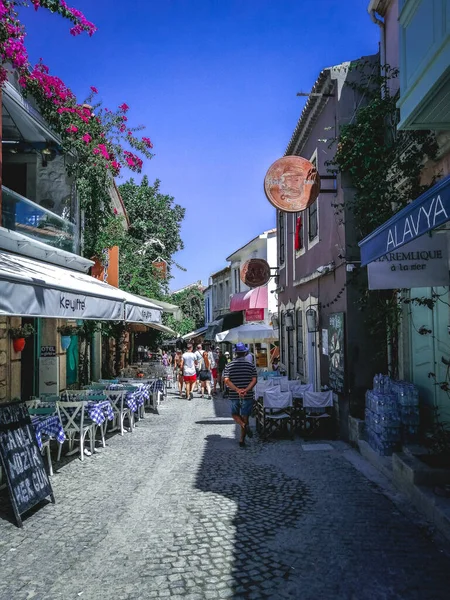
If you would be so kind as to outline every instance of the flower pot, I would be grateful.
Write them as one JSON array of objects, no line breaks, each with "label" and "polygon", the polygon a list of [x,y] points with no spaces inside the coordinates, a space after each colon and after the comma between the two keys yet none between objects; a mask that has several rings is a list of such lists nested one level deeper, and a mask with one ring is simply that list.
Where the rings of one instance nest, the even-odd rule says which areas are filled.
[{"label": "flower pot", "polygon": [[66,336],[62,335],[61,338],[61,346],[64,351],[68,349],[71,343],[71,336]]},{"label": "flower pot", "polygon": [[22,352],[25,346],[25,338],[16,338],[14,339],[13,340],[13,347],[15,352]]}]

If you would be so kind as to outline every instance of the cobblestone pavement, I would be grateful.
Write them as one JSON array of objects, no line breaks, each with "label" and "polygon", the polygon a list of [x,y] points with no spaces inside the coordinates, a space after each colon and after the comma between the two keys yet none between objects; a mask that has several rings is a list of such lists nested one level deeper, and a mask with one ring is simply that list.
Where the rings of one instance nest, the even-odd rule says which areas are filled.
[{"label": "cobblestone pavement", "polygon": [[2,500],[0,516],[0,600],[146,600],[152,598],[188,599],[258,598],[317,600],[437,600],[450,598],[450,560],[445,547],[435,543],[347,460],[348,446],[332,441],[333,450],[303,451],[301,439],[262,443],[254,438],[245,450],[238,447],[227,401],[183,400],[170,396],[157,415],[149,414],[133,433],[109,438],[108,447],[81,463],[76,457],[65,463],[52,478],[57,505],[46,505],[27,517],[22,531],[9,521]]}]

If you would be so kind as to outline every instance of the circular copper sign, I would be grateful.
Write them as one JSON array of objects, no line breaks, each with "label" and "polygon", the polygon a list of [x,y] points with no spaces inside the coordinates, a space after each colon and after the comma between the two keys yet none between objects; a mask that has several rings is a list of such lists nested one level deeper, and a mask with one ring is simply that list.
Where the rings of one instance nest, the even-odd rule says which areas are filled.
[{"label": "circular copper sign", "polygon": [[250,259],[242,265],[240,273],[241,279],[248,287],[253,288],[265,285],[269,281],[271,276],[269,264],[263,259]]},{"label": "circular copper sign", "polygon": [[274,162],[267,172],[264,182],[264,187],[266,195],[270,203],[280,210],[286,212],[298,212],[304,210],[317,199],[320,189],[320,177],[315,167],[310,161],[298,156],[286,156]]}]

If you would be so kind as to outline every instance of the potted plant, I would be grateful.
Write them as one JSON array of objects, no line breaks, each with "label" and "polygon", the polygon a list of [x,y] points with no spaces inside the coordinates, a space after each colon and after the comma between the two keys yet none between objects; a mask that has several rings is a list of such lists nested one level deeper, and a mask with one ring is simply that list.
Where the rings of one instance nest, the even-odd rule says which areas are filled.
[{"label": "potted plant", "polygon": [[31,336],[36,332],[33,326],[29,324],[26,324],[21,326],[13,328],[9,330],[10,335],[13,340],[13,345],[15,352],[20,352],[24,349],[25,345],[25,339]]},{"label": "potted plant", "polygon": [[72,336],[77,335],[78,331],[78,327],[66,324],[62,326],[58,327],[58,331],[61,335],[61,346],[64,351],[67,350],[70,345]]}]

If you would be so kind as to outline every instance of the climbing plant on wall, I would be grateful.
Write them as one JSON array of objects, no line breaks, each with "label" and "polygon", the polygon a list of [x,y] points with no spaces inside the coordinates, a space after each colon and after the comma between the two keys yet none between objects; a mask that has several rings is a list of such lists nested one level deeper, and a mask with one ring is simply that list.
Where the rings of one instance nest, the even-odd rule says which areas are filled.
[{"label": "climbing plant on wall", "polygon": [[[424,165],[427,161],[435,159],[438,148],[434,134],[430,131],[401,131],[396,128],[400,118],[397,107],[398,92],[391,93],[398,71],[385,65],[379,76],[366,76],[363,64],[355,67],[362,70],[362,78],[354,86],[361,94],[363,101],[349,124],[343,126],[334,142],[336,153],[329,165],[331,171],[350,177],[355,193],[352,200],[348,201],[345,206],[335,204],[335,210],[343,221],[349,213],[355,226],[358,242],[370,233],[426,190],[433,182],[423,183],[421,178]],[[393,375],[397,375],[398,363],[398,329],[402,311],[398,291],[368,291],[367,280],[360,281],[360,308],[365,311],[369,331],[375,336],[386,330],[391,351],[390,369]]]}]

